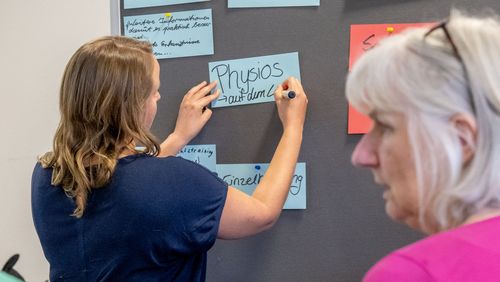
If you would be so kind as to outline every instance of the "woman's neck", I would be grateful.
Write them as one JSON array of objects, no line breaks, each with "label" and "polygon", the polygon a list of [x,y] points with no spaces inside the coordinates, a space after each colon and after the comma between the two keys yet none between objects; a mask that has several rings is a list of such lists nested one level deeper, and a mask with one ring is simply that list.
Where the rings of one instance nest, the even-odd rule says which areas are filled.
[{"label": "woman's neck", "polygon": [[[118,159],[126,157],[130,155],[136,154],[136,151],[134,150],[129,149],[127,146],[123,146],[118,156]],[[135,141],[133,145],[133,147],[135,147]]]},{"label": "woman's neck", "polygon": [[462,225],[465,225],[475,223],[489,219],[495,217],[500,216],[500,209],[488,209],[488,210],[481,212],[475,214],[470,216]]}]

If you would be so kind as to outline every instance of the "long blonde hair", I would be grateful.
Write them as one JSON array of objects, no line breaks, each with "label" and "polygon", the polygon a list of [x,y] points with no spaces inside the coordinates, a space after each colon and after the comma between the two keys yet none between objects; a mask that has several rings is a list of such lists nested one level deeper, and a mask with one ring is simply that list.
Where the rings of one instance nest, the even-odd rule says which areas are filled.
[{"label": "long blonde hair", "polygon": [[45,154],[38,159],[44,168],[53,167],[52,185],[61,186],[67,195],[75,200],[76,207],[73,216],[81,217],[85,209],[88,195],[91,189],[103,187],[108,183],[115,169],[119,155],[126,150],[136,152],[135,147],[136,142],[144,146],[146,154],[157,155],[159,151],[159,145],[152,134],[143,125],[143,106],[152,90],[152,75],[153,65],[152,46],[148,43],[124,37],[115,36],[100,38],[85,44],[77,50],[68,63],[64,73],[60,90],[60,100],[59,104],[61,117],[53,142],[53,151]]}]

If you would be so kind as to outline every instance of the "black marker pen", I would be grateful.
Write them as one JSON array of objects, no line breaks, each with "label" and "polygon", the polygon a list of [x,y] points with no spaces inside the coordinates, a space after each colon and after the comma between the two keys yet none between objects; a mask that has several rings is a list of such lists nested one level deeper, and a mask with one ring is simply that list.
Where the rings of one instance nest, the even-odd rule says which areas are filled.
[{"label": "black marker pen", "polygon": [[293,90],[284,90],[286,91],[282,91],[282,97],[286,99],[291,99],[295,98],[296,94]]}]

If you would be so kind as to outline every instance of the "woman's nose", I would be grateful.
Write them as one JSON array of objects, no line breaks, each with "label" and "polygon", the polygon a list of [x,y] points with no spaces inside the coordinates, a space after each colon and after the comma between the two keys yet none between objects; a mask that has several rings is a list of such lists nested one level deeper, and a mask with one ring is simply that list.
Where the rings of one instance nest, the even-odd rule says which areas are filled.
[{"label": "woman's nose", "polygon": [[378,160],[376,152],[376,145],[370,133],[363,136],[356,146],[352,154],[351,159],[352,164],[357,167],[367,167],[369,168],[378,166]]}]

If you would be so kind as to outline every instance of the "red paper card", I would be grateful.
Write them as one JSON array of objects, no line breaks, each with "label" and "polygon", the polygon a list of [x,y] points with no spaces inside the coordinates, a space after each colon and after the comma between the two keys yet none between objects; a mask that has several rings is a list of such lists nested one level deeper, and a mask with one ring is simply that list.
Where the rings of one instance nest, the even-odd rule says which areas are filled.
[{"label": "red paper card", "polygon": [[[418,27],[431,25],[429,23],[411,23],[407,24],[359,24],[351,25],[350,36],[349,71],[357,59],[365,52],[372,48],[382,39],[393,34],[396,34],[410,27]],[[348,134],[363,134],[368,132],[372,125],[370,118],[358,112],[349,104],[348,119]]]}]

